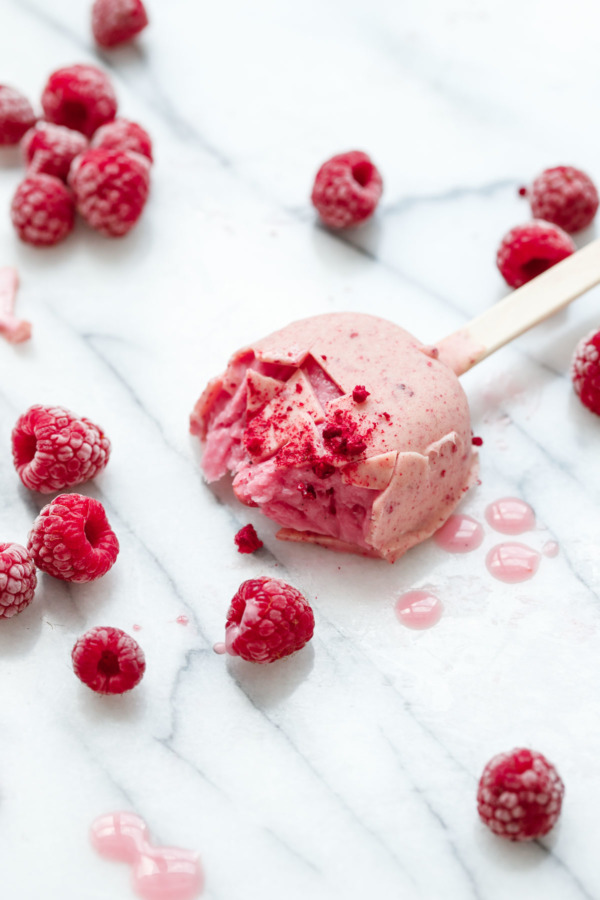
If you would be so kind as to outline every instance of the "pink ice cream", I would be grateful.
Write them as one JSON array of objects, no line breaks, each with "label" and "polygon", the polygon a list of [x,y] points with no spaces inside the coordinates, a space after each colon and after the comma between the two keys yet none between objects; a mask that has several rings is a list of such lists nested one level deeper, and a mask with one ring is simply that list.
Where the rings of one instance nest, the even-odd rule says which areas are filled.
[{"label": "pink ice cream", "polygon": [[[395,561],[411,547],[427,538],[443,524],[477,476],[477,457],[472,451],[468,402],[453,370],[428,354],[421,342],[393,323],[366,314],[332,313],[297,321],[234,354],[224,374],[209,383],[191,414],[191,431],[205,442],[202,466],[209,483],[231,472],[235,495],[246,505],[259,506],[264,514],[283,526],[277,536],[283,540],[312,542],[334,549]],[[364,401],[357,386],[364,386],[369,394]]]}]

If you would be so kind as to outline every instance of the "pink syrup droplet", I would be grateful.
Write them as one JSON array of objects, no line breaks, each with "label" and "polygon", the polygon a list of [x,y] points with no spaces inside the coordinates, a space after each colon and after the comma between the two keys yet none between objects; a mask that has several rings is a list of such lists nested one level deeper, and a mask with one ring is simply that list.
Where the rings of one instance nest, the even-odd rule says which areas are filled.
[{"label": "pink syrup droplet", "polygon": [[534,512],[530,505],[518,498],[506,497],[489,504],[485,511],[485,519],[493,529],[507,535],[517,535],[533,529],[536,523]]},{"label": "pink syrup droplet", "polygon": [[484,533],[482,525],[470,516],[457,514],[450,516],[446,522],[434,535],[435,542],[443,549],[452,553],[464,553],[473,551],[479,547],[483,541]]},{"label": "pink syrup droplet", "polygon": [[226,653],[226,644],[223,642],[218,642],[214,644],[213,649],[215,653],[221,655]]},{"label": "pink syrup droplet", "polygon": [[551,540],[551,541],[546,542],[542,548],[542,552],[546,557],[553,558],[559,555],[559,544],[555,541]]},{"label": "pink syrup droplet", "polygon": [[189,624],[189,620],[188,616],[184,615],[181,615],[176,618],[176,622],[179,624],[186,626]]},{"label": "pink syrup droplet", "polygon": [[204,876],[197,854],[189,850],[170,847],[155,847],[150,843],[147,826],[139,816],[130,812],[116,812],[99,817],[91,826],[91,843],[101,855],[109,859],[128,863],[132,866],[133,886],[137,894],[146,900],[193,900],[201,894],[204,886]]},{"label": "pink syrup droplet", "polygon": [[424,629],[434,626],[441,618],[443,611],[443,604],[437,597],[423,590],[414,590],[401,595],[396,602],[395,611],[398,618],[404,626],[414,629]]},{"label": "pink syrup droplet", "polygon": [[486,565],[491,575],[501,581],[508,583],[517,583],[531,579],[538,569],[541,556],[539,552],[521,543],[511,543],[507,542],[494,546],[488,553],[486,557]]},{"label": "pink syrup droplet", "polygon": [[133,624],[132,629],[132,630],[136,631],[136,632],[141,630],[142,626],[138,624]]}]

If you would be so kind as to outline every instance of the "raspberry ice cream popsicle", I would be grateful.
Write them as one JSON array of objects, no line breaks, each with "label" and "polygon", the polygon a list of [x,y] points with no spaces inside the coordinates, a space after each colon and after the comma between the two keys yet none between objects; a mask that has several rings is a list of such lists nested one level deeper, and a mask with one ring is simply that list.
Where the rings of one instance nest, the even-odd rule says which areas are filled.
[{"label": "raspberry ice cream popsicle", "polygon": [[282,527],[277,536],[283,540],[311,542],[335,549],[394,561],[414,545],[426,539],[443,524],[477,477],[477,458],[472,449],[468,402],[457,377],[501,346],[561,308],[600,281],[600,239],[545,272],[436,345],[428,348],[399,326],[374,316],[354,313],[331,313],[296,322],[234,353],[224,374],[208,383],[191,414],[191,432],[204,441],[203,472],[210,483],[231,472],[234,491],[242,503],[259,508]]}]

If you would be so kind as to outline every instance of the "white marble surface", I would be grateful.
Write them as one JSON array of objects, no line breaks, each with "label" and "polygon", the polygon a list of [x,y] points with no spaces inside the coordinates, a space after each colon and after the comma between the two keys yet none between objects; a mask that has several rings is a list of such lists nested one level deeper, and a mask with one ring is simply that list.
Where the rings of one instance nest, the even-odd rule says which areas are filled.
[{"label": "white marble surface", "polygon": [[[49,71],[74,62],[97,61],[111,70],[123,114],[144,123],[157,143],[151,203],[138,228],[126,240],[111,242],[82,228],[56,250],[40,251],[18,244],[6,213],[0,214],[0,263],[17,265],[23,278],[18,310],[34,323],[34,340],[19,349],[0,343],[0,539],[23,540],[43,500],[22,488],[10,462],[9,434],[16,417],[32,402],[61,403],[103,424],[115,447],[108,470],[85,490],[103,501],[123,547],[116,567],[94,585],[70,587],[44,576],[31,608],[0,626],[0,862],[2,896],[10,899],[125,900],[132,896],[127,868],[96,858],[88,843],[88,826],[98,813],[130,807],[146,818],[157,841],[199,849],[206,869],[208,900],[404,898],[570,900],[600,897],[596,834],[600,799],[599,422],[574,399],[567,371],[573,344],[599,319],[597,291],[465,376],[475,432],[482,435],[482,484],[462,506],[480,521],[487,503],[504,495],[521,496],[537,510],[538,528],[524,539],[534,548],[556,539],[561,549],[529,583],[507,587],[485,571],[484,552],[500,538],[487,528],[483,548],[467,556],[449,556],[429,541],[394,566],[276,542],[274,526],[235,504],[226,486],[212,493],[202,482],[186,419],[198,393],[235,347],[294,318],[329,310],[366,310],[398,321],[425,341],[433,341],[488,307],[504,290],[493,260],[502,233],[528,215],[515,188],[546,166],[571,161],[599,179],[597,12],[595,0],[573,0],[566,9],[520,0],[415,0],[405,3],[323,0],[210,3],[147,0],[153,23],[137,47],[98,56],[90,42],[87,0],[0,0],[0,78],[37,99]],[[478,823],[474,808],[475,782],[489,756],[518,744],[533,746],[554,760],[567,786],[562,823],[548,839],[526,847],[501,844]],[[241,579],[273,573],[302,588],[314,603],[318,627],[311,648],[273,667],[256,668],[214,655],[229,600]],[[374,222],[345,238],[317,227],[307,199],[314,170],[327,156],[356,146],[371,153],[385,177],[384,203]],[[136,622],[149,665],[141,687],[126,698],[97,698],[75,680],[68,655],[76,636],[97,623],[131,629]],[[402,590],[429,585],[444,600],[445,614],[435,629],[417,634],[401,627],[393,615],[393,600]],[[235,553],[232,535],[251,519],[267,547],[250,559]],[[15,153],[0,156],[0,209],[5,210],[20,175]]]}]

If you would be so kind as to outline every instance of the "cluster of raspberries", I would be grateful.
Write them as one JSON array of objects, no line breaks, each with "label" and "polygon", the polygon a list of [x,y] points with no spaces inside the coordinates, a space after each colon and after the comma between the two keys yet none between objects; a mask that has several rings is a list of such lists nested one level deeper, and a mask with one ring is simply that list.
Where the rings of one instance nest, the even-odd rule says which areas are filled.
[{"label": "cluster of raspberries", "polygon": [[65,239],[74,228],[76,210],[89,226],[108,237],[121,237],[128,233],[141,216],[149,194],[152,157],[152,142],[146,131],[136,123],[117,117],[117,101],[111,82],[105,73],[92,65],[74,65],[55,71],[48,80],[40,99],[44,117],[39,120],[26,98],[12,88],[0,85],[0,146],[19,143],[27,170],[12,199],[11,216],[15,230],[23,241],[36,246],[51,246]]}]

